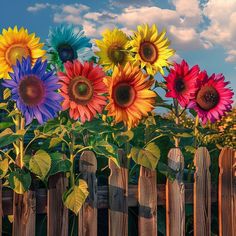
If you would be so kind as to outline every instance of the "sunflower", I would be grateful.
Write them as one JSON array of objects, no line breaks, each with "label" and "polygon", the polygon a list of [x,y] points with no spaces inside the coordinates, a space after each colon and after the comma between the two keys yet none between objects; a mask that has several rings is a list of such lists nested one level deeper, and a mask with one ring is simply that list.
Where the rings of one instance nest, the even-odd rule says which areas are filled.
[{"label": "sunflower", "polygon": [[63,67],[63,63],[77,59],[84,61],[89,59],[93,56],[92,49],[91,51],[92,44],[90,43],[90,39],[85,36],[84,33],[83,28],[82,26],[78,26],[78,31],[76,34],[74,27],[71,25],[62,25],[57,27],[53,28],[50,29],[47,42],[49,47],[48,53],[49,55],[49,59],[52,64],[58,64],[62,69]]},{"label": "sunflower", "polygon": [[134,54],[133,61],[141,66],[141,68],[145,68],[148,74],[153,75],[159,72],[164,75],[163,67],[168,67],[171,63],[167,59],[174,55],[175,51],[169,48],[170,42],[165,36],[166,32],[162,31],[159,35],[158,32],[157,25],[153,24],[151,28],[146,23],[145,25],[136,27],[138,31],[134,33],[132,40],[130,40],[129,45],[131,48],[131,52]]},{"label": "sunflower", "polygon": [[2,30],[2,34],[0,34],[0,78],[4,78],[6,79],[10,78],[8,73],[13,71],[12,66],[16,65],[17,59],[21,62],[23,57],[30,57],[33,64],[39,58],[44,56],[46,52],[42,48],[44,44],[39,42],[41,38],[35,37],[35,33],[29,34],[28,33],[27,29],[22,28],[18,29],[16,25],[13,29],[9,27],[8,30],[4,29]]},{"label": "sunflower", "polygon": [[31,59],[29,56],[27,59],[23,58],[21,64],[18,60],[17,63],[13,68],[13,73],[10,72],[11,80],[4,80],[3,85],[4,86],[11,89],[12,98],[16,103],[17,107],[22,113],[26,120],[26,125],[32,122],[35,117],[41,125],[47,121],[47,120],[52,119],[57,116],[57,112],[61,110],[62,96],[56,92],[60,87],[58,82],[58,78],[51,72],[46,72],[47,61],[42,62],[41,58],[37,59],[36,64],[32,67]]},{"label": "sunflower", "polygon": [[95,117],[97,113],[102,113],[103,109],[106,104],[106,98],[104,95],[107,91],[107,87],[103,81],[105,74],[100,67],[94,66],[92,62],[86,62],[83,64],[76,60],[72,62],[69,61],[64,64],[66,72],[57,72],[62,86],[61,93],[64,98],[62,105],[63,110],[69,110],[69,114],[72,119],[77,120],[79,117],[83,124],[86,120],[90,121]]},{"label": "sunflower", "polygon": [[196,85],[196,80],[198,79],[199,71],[200,70],[198,65],[196,65],[189,69],[189,65],[183,60],[180,64],[174,63],[174,68],[170,70],[169,76],[165,77],[167,84],[167,89],[170,90],[166,93],[166,97],[171,97],[177,99],[177,100],[182,107],[187,107],[188,104],[191,98],[193,98],[195,92],[197,88]]},{"label": "sunflower", "polygon": [[218,120],[228,112],[232,109],[233,99],[232,101],[233,94],[232,90],[226,87],[230,83],[225,81],[225,77],[221,74],[214,74],[209,77],[205,71],[200,73],[198,81],[198,88],[195,94],[194,99],[190,102],[188,107],[193,109],[197,112],[199,117],[205,125],[208,120],[213,123]]},{"label": "sunflower", "polygon": [[108,77],[104,80],[108,87],[109,97],[109,103],[106,108],[108,111],[108,116],[113,116],[116,123],[124,121],[123,122],[129,129],[137,125],[143,116],[147,116],[149,112],[153,110],[154,99],[156,96],[156,92],[149,90],[153,83],[153,81],[147,78],[147,75],[145,75],[140,71],[139,67],[131,65],[132,64],[128,63],[123,67],[119,66],[115,68],[113,72],[112,77]]},{"label": "sunflower", "polygon": [[129,61],[133,58],[128,54],[127,49],[128,38],[126,34],[120,30],[116,28],[112,30],[107,29],[107,30],[103,32],[103,39],[99,40],[95,40],[96,45],[97,45],[100,50],[95,53],[99,58],[99,62],[103,67],[105,71],[108,71],[112,69],[119,64],[123,66]]}]

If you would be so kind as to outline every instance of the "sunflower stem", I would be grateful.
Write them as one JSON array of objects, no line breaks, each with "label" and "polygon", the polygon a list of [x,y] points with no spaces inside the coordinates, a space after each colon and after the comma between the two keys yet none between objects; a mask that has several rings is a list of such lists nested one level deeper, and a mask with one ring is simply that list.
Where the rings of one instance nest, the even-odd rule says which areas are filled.
[{"label": "sunflower stem", "polygon": [[[180,118],[179,120],[180,115],[179,114],[179,109],[178,102],[175,98],[174,100],[175,115],[175,122],[177,126],[180,124]],[[180,139],[176,137],[174,138],[175,140],[175,146],[176,148],[180,146],[179,145]]]},{"label": "sunflower stem", "polygon": [[71,163],[70,176],[70,183],[71,187],[74,186],[75,181],[74,174],[74,159],[75,155],[74,154],[75,138],[74,133],[75,123],[72,123],[72,129],[70,135],[71,140],[70,151],[70,159]]},{"label": "sunflower stem", "polygon": [[195,147],[197,147],[197,138],[199,131],[198,130],[199,120],[199,116],[197,115],[195,119],[194,130],[195,143]]}]

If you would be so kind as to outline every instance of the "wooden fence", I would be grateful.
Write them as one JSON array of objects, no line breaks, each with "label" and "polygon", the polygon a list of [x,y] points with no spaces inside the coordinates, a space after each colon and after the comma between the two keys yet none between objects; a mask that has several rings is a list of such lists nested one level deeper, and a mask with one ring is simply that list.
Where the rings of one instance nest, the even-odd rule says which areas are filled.
[{"label": "wooden fence", "polygon": [[[141,236],[154,236],[158,234],[157,223],[158,220],[157,215],[158,205],[166,205],[166,232],[167,236],[178,236],[185,235],[185,203],[192,203],[194,207],[194,236],[200,236],[211,235],[211,202],[218,202],[219,230],[219,235],[228,236],[236,236],[236,163],[235,150],[226,148],[222,150],[219,159],[219,166],[220,170],[218,186],[211,186],[211,176],[209,171],[210,161],[210,156],[206,148],[200,148],[195,152],[194,163],[196,168],[193,184],[184,184],[183,181],[182,171],[184,166],[184,159],[180,150],[176,148],[169,151],[168,158],[168,164],[172,169],[180,171],[174,182],[167,180],[167,184],[157,184],[156,172],[143,167],[140,170],[138,185],[128,185],[128,178],[127,159],[122,151],[118,152],[121,164],[121,168],[119,168],[110,160],[109,167],[111,171],[108,181],[108,186],[97,186],[96,172],[97,168],[97,161],[95,155],[90,151],[86,151],[81,155],[80,162],[80,171],[83,179],[87,181],[90,193],[78,216],[78,236],[97,236],[97,221],[98,223],[97,210],[100,208],[108,208],[108,218],[109,236],[124,236],[128,235],[128,207],[132,207],[136,206],[139,208],[138,225],[138,234]],[[0,183],[0,214],[5,215],[14,215],[13,229],[12,231],[14,236],[31,236],[35,235],[35,230],[36,214],[47,213],[47,235],[52,236],[68,236],[68,210],[64,208],[61,200],[61,196],[67,185],[67,180],[62,174],[58,174],[49,180],[49,189],[32,189],[27,193],[23,195],[18,195],[9,190],[3,189]],[[2,217],[0,217],[0,235],[2,235]]]}]

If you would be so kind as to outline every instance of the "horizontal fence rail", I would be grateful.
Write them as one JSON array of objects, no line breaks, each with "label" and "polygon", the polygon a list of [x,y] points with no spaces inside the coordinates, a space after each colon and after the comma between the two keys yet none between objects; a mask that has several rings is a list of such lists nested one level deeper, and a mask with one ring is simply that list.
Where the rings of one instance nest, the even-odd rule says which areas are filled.
[{"label": "horizontal fence rail", "polygon": [[[219,181],[218,185],[211,185],[210,164],[210,156],[206,148],[198,148],[194,157],[195,174],[193,183],[183,183],[183,174],[184,158],[180,150],[175,148],[170,150],[168,157],[168,164],[171,169],[179,171],[174,182],[167,180],[167,184],[161,184],[157,183],[157,173],[144,167],[140,168],[138,185],[128,185],[128,179],[127,158],[122,150],[119,151],[119,155],[121,168],[118,168],[110,159],[109,166],[111,172],[108,181],[108,186],[97,186],[97,180],[96,176],[97,166],[97,161],[95,155],[90,151],[85,151],[81,156],[79,163],[79,168],[82,178],[88,183],[89,195],[78,216],[78,236],[96,236],[98,231],[97,226],[99,221],[104,219],[97,218],[97,209],[103,209],[108,208],[108,231],[109,236],[128,236],[128,207],[138,207],[138,232],[139,236],[154,236],[158,234],[158,218],[157,216],[158,206],[166,205],[166,229],[167,235],[173,236],[180,235],[185,235],[185,204],[193,204],[193,220],[194,236],[206,236],[211,234],[211,203],[218,203],[219,235],[226,236],[236,236],[236,153],[234,149],[224,148],[219,157]],[[35,236],[36,225],[35,225],[37,214],[47,214],[47,236],[67,236],[69,224],[68,215],[68,210],[62,205],[62,194],[68,185],[67,180],[63,174],[58,174],[51,178],[48,189],[33,189],[23,195],[19,196],[12,191],[2,187],[2,183],[0,180],[0,213],[2,216],[13,215],[14,219],[13,228],[13,235],[22,236]],[[2,235],[2,217],[0,217],[0,236]]]}]

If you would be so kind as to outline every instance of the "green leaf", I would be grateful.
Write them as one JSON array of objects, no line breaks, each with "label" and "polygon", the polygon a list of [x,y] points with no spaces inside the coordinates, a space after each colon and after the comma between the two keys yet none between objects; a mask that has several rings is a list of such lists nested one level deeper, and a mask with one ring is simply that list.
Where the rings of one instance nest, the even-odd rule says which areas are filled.
[{"label": "green leaf", "polygon": [[80,179],[78,185],[74,185],[74,186],[64,193],[63,197],[63,201],[65,206],[72,211],[77,215],[78,215],[79,211],[84,203],[89,193],[87,189],[88,188],[87,184],[84,180]]},{"label": "green leaf", "polygon": [[8,117],[12,117],[18,114],[19,116],[20,112],[19,110],[15,110],[11,111],[8,115]]},{"label": "green leaf", "polygon": [[53,137],[50,141],[49,148],[52,148],[56,146],[63,141],[62,140],[62,139],[58,137],[54,138]]},{"label": "green leaf", "polygon": [[192,146],[186,146],[183,148],[187,151],[185,152],[191,152],[189,153],[195,154],[196,149]]},{"label": "green leaf", "polygon": [[9,182],[10,186],[15,192],[19,194],[23,194],[25,192],[29,190],[31,183],[31,177],[29,171],[28,173],[21,169],[17,169],[17,170],[10,173],[9,178]]},{"label": "green leaf", "polygon": [[116,134],[115,135],[114,139],[115,139],[119,146],[121,146],[126,143],[132,140],[134,136],[134,133],[131,131],[126,131],[124,132],[120,132]]},{"label": "green leaf", "polygon": [[172,181],[174,181],[176,177],[177,172],[176,172],[169,167],[169,166],[164,163],[160,161],[157,166],[158,171],[163,174]]},{"label": "green leaf", "polygon": [[8,159],[6,158],[2,160],[0,160],[0,179],[4,178],[4,177],[7,173],[9,165]]},{"label": "green leaf", "polygon": [[17,134],[13,133],[13,131],[9,128],[8,128],[6,129],[0,133],[0,148],[4,147],[10,144],[11,144],[21,137],[23,136],[21,134]]},{"label": "green leaf", "polygon": [[0,103],[0,109],[4,110],[7,109],[7,103]]},{"label": "green leaf", "polygon": [[10,122],[1,122],[0,125],[0,130],[2,130],[10,127],[14,125],[14,123]]},{"label": "green leaf", "polygon": [[41,180],[44,180],[48,173],[51,167],[51,159],[48,153],[43,150],[39,150],[34,154],[36,155],[32,156],[29,162],[29,170],[33,173],[37,175]]},{"label": "green leaf", "polygon": [[6,88],[3,93],[3,98],[4,100],[8,99],[11,95],[11,90],[8,88]]},{"label": "green leaf", "polygon": [[62,172],[69,172],[71,167],[71,163],[69,159],[65,158],[63,158],[63,154],[56,152],[58,153],[52,153],[50,154],[51,158],[51,168],[49,174],[49,176],[54,175],[57,173]]},{"label": "green leaf", "polygon": [[138,148],[136,147],[132,147],[131,152],[131,156],[136,163],[141,165],[150,169],[155,169],[158,162],[160,158],[160,151],[159,147],[154,144],[156,143],[149,143],[145,149]]}]

